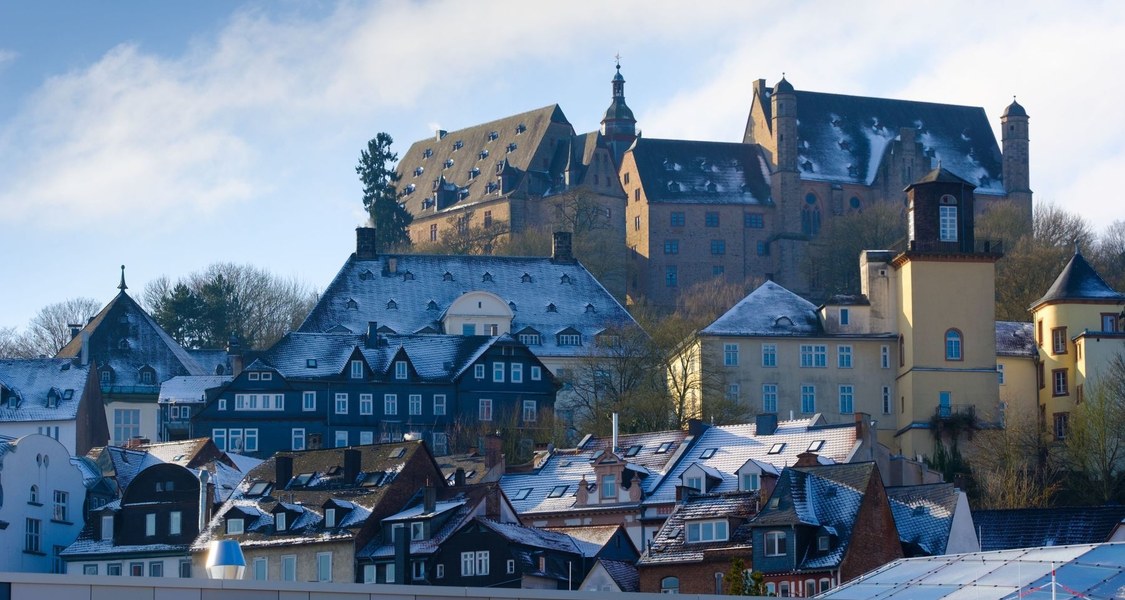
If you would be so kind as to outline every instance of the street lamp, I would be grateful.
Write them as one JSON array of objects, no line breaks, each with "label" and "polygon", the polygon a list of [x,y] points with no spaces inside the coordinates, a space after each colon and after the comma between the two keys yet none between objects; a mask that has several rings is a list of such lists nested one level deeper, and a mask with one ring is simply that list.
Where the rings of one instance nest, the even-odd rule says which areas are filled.
[{"label": "street lamp", "polygon": [[210,578],[215,579],[242,579],[246,565],[245,559],[237,540],[231,539],[222,539],[210,541],[208,556],[206,563],[206,569]]}]

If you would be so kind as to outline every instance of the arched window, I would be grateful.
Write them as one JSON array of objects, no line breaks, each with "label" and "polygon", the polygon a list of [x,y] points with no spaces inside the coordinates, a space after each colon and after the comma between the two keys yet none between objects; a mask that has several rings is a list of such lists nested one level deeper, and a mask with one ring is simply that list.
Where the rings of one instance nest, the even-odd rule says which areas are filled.
[{"label": "arched window", "polygon": [[670,594],[679,594],[679,581],[678,577],[670,576],[662,579],[661,582],[661,593]]},{"label": "arched window", "polygon": [[963,356],[963,342],[961,332],[956,329],[948,329],[945,335],[945,354],[946,360],[961,361]]},{"label": "arched window", "polygon": [[29,500],[30,503],[37,504],[39,503],[39,489],[37,485],[32,485],[30,489]]},{"label": "arched window", "polygon": [[810,193],[805,196],[806,205],[802,206],[801,215],[802,232],[807,235],[818,235],[821,225],[821,217],[820,210],[816,194]]}]

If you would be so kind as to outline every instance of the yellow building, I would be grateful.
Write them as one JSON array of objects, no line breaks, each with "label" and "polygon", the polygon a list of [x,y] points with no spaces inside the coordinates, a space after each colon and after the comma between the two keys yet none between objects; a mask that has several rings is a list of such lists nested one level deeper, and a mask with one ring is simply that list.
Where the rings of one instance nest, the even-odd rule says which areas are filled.
[{"label": "yellow building", "polygon": [[1069,414],[1083,399],[1085,385],[1100,374],[1114,355],[1125,353],[1125,334],[1121,331],[1125,316],[1125,295],[1112,289],[1089,264],[1076,247],[1074,256],[1064,268],[1045,295],[1031,306],[1034,334],[1039,356],[1038,397],[1040,423],[1050,426],[1050,432],[1057,441],[1065,439],[1069,423]]}]

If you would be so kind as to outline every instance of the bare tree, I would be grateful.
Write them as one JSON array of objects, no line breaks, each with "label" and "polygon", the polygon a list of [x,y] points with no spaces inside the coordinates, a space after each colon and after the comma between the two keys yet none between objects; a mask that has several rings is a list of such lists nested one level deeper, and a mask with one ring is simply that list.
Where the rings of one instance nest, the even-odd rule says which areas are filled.
[{"label": "bare tree", "polygon": [[1125,479],[1125,357],[1119,354],[1112,358],[1100,378],[1089,382],[1085,386],[1085,399],[1070,416],[1066,442],[1066,455],[1069,465],[1076,475],[1075,482],[1085,488],[1085,492],[1099,504],[1119,499]]},{"label": "bare tree", "polygon": [[1003,428],[978,431],[967,445],[965,455],[971,466],[975,487],[976,509],[1005,509],[1043,507],[1049,506],[1062,487],[1060,465],[1051,455],[1048,446],[1040,432],[1036,415],[1024,414],[1008,418]]},{"label": "bare tree", "polygon": [[824,298],[841,293],[855,294],[860,292],[859,254],[864,250],[886,248],[904,237],[905,228],[901,209],[891,203],[877,203],[866,207],[861,211],[829,219],[818,237],[811,241],[802,266],[815,297]]},{"label": "bare tree", "polygon": [[29,353],[33,356],[53,356],[71,340],[71,325],[83,325],[98,312],[100,305],[95,299],[81,297],[66,300],[45,306],[32,319],[24,336],[26,347],[25,353]]},{"label": "bare tree", "polygon": [[29,346],[26,336],[19,334],[14,327],[0,327],[0,358],[31,358],[37,355]]},{"label": "bare tree", "polygon": [[1125,290],[1125,220],[1116,220],[1104,230],[1095,246],[1093,253],[1093,262],[1095,267],[1110,286],[1117,290]]},{"label": "bare tree", "polygon": [[492,220],[486,223],[474,224],[475,210],[468,209],[446,218],[447,228],[438,241],[415,243],[412,252],[440,254],[470,255],[493,254],[502,249],[510,232],[510,226],[506,221]]}]

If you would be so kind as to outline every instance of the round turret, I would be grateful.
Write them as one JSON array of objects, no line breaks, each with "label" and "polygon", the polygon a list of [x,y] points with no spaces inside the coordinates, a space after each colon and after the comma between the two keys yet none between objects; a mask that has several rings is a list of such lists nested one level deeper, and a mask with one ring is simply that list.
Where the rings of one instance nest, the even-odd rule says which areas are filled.
[{"label": "round turret", "polygon": [[782,79],[777,83],[773,90],[773,94],[784,93],[792,93],[795,91],[793,86],[789,83],[783,75]]},{"label": "round turret", "polygon": [[1029,117],[1024,107],[1021,105],[1013,98],[1013,102],[1007,106],[1002,115],[1003,118],[1012,117]]}]

